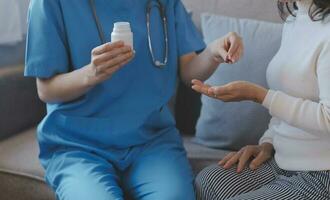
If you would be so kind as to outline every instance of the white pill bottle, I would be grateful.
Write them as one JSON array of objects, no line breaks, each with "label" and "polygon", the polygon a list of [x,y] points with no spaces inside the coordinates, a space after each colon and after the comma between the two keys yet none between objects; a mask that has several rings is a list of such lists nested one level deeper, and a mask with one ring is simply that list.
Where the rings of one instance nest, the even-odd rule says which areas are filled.
[{"label": "white pill bottle", "polygon": [[114,24],[113,31],[111,34],[111,42],[123,41],[125,45],[127,45],[134,49],[133,42],[133,34],[131,30],[130,23],[128,22],[118,22]]}]

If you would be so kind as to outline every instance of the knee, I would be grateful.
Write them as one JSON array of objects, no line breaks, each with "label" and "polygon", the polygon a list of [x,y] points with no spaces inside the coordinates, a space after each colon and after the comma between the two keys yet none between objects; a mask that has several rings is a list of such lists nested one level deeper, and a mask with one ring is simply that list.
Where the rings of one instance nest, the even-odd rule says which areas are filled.
[{"label": "knee", "polygon": [[84,200],[89,200],[93,199],[102,200],[123,200],[123,196],[122,192],[120,188],[116,186],[107,185],[100,182],[96,182],[95,180],[91,180],[85,179],[82,177],[80,178],[74,178],[76,179],[69,178],[62,180],[60,184],[56,189],[55,191],[57,196],[59,200],[77,200],[75,199]]},{"label": "knee", "polygon": [[198,200],[205,199],[205,200],[210,199],[217,199],[217,192],[222,190],[221,188],[227,187],[226,181],[228,177],[228,171],[222,168],[217,165],[212,165],[202,170],[197,176],[195,180],[195,186],[196,196]]},{"label": "knee", "polygon": [[174,199],[183,200],[195,200],[195,195],[193,182],[192,180],[184,182],[181,180],[173,180],[165,183],[165,181],[160,184],[154,185],[153,189],[149,190],[149,195],[146,196],[146,198],[141,198],[144,200],[155,200],[153,199],[162,200],[170,200]]}]

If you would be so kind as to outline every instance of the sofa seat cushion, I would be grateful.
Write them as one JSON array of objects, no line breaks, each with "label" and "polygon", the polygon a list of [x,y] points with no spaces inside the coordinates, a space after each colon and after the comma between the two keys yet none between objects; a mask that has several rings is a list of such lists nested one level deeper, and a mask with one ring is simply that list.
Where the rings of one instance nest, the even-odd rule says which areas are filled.
[{"label": "sofa seat cushion", "polygon": [[[36,129],[34,128],[0,142],[0,192],[0,199],[3,200],[9,199],[22,200],[20,199],[29,200],[54,200],[54,195],[50,188],[44,183],[44,171],[39,162],[38,157],[39,151],[36,136]],[[194,172],[197,173],[206,166],[217,162],[227,153],[226,151],[211,149],[194,143],[191,137],[184,137],[184,145],[187,151],[188,156],[193,168]]]},{"label": "sofa seat cushion", "polygon": [[218,149],[212,149],[202,145],[198,144],[193,141],[193,137],[186,137],[186,135],[183,139],[184,141],[184,145],[190,162],[195,173],[196,174],[204,168],[212,164],[218,163],[229,151],[222,150]]},{"label": "sofa seat cushion", "polygon": [[44,172],[39,162],[38,157],[39,152],[37,143],[36,138],[36,129],[31,129],[8,139],[0,142],[0,170],[3,171],[16,173],[36,179],[43,180]]},{"label": "sofa seat cushion", "polygon": [[20,200],[51,200],[55,199],[54,195],[50,188],[45,184],[43,176],[44,176],[44,169],[40,166],[38,158],[38,147],[36,139],[36,129],[31,129],[20,134],[0,142],[0,199],[3,200],[11,199]]}]

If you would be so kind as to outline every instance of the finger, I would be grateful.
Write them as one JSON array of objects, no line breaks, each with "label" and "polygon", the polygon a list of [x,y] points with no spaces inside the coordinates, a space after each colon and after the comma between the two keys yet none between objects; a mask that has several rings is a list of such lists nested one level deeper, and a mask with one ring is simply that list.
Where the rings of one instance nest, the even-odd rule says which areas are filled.
[{"label": "finger", "polygon": [[237,58],[235,61],[235,55],[237,54],[238,50],[240,47],[240,46],[237,41],[234,41],[231,45],[229,50],[228,53],[228,58],[232,63],[233,61],[233,63],[237,61]]},{"label": "finger", "polygon": [[134,55],[133,57],[126,60],[121,64],[125,65],[128,64],[130,62],[134,59]]},{"label": "finger", "polygon": [[122,54],[106,62],[98,67],[98,70],[101,72],[105,71],[109,68],[111,68],[125,61],[125,60],[133,58],[134,56],[133,52],[127,52],[129,53]]},{"label": "finger", "polygon": [[230,152],[232,153],[228,153],[218,164],[222,166],[236,154],[238,152]]},{"label": "finger", "polygon": [[208,90],[208,94],[213,97],[220,98],[224,95],[223,93],[215,91],[217,90],[215,89],[219,87],[210,87]]},{"label": "finger", "polygon": [[97,47],[92,50],[92,55],[99,55],[104,53],[108,51],[110,51],[116,48],[118,48],[124,46],[124,42],[122,41],[117,41],[119,42],[110,43],[106,43]]},{"label": "finger", "polygon": [[231,95],[225,95],[221,96],[218,96],[218,99],[224,102],[235,102],[240,101],[238,99]]},{"label": "finger", "polygon": [[239,48],[235,53],[235,54],[230,57],[231,59],[230,60],[230,64],[236,63],[239,59],[239,50],[240,52]]},{"label": "finger", "polygon": [[119,55],[128,53],[132,51],[133,52],[131,48],[128,46],[122,46],[124,47],[117,48],[102,54],[96,56],[94,60],[93,58],[93,64],[96,65],[96,66],[108,61],[118,56]]},{"label": "finger", "polygon": [[192,82],[193,84],[193,88],[195,85],[195,89],[196,88],[201,92],[205,94],[208,94],[208,90],[211,86],[207,84],[205,84],[202,82],[198,80],[193,80]]},{"label": "finger", "polygon": [[244,46],[244,44],[240,49],[239,59],[240,58],[242,58],[244,54],[244,49],[245,51]]},{"label": "finger", "polygon": [[192,85],[192,89],[199,93],[202,93],[202,86],[198,85]]},{"label": "finger", "polygon": [[209,94],[213,94],[219,96],[220,96],[228,94],[228,89],[226,87],[228,86],[224,85],[226,86],[221,86],[211,87],[209,92],[211,93]]},{"label": "finger", "polygon": [[193,79],[191,83],[194,85],[198,85],[201,86],[205,84],[201,81],[196,79]]},{"label": "finger", "polygon": [[135,54],[133,52],[133,56],[131,57],[129,57],[125,60],[118,65],[120,65],[124,66],[133,60]]},{"label": "finger", "polygon": [[208,91],[210,87],[210,85],[204,84],[202,88],[203,93],[207,94],[208,95],[209,95]]},{"label": "finger", "polygon": [[127,60],[133,59],[134,55],[134,53],[132,52],[127,52],[129,53],[122,54],[109,61],[108,62],[107,64],[110,69],[111,67],[111,66],[115,65],[119,65]]},{"label": "finger", "polygon": [[130,62],[133,58],[128,58],[128,59],[119,64],[116,65],[110,68],[106,69],[106,70],[103,74],[102,72],[102,76],[104,76],[104,79],[110,78],[108,77],[112,75],[112,74],[120,69]]},{"label": "finger", "polygon": [[229,37],[225,38],[224,43],[224,48],[227,53],[228,53],[228,51],[230,47],[230,42],[228,38]]},{"label": "finger", "polygon": [[219,54],[221,58],[224,62],[225,62],[229,61],[227,60],[228,54],[227,50],[223,48],[220,48],[218,51]]},{"label": "finger", "polygon": [[237,33],[232,33],[228,38],[230,45],[230,47],[228,51],[228,54],[231,60],[233,59],[233,57],[238,50],[239,48],[243,46],[241,37],[236,34]]},{"label": "finger", "polygon": [[209,86],[205,85],[193,85],[192,88],[194,90],[205,95],[209,96],[208,91],[207,93],[208,89]]},{"label": "finger", "polygon": [[228,169],[232,167],[233,165],[237,163],[241,155],[241,152],[236,153],[232,158],[231,158],[227,161],[223,167],[226,169]]},{"label": "finger", "polygon": [[234,97],[231,93],[228,92],[228,89],[225,88],[225,86],[221,86],[219,87],[212,87],[208,90],[208,94],[213,97],[217,98],[219,100],[226,102],[233,101]]},{"label": "finger", "polygon": [[117,71],[123,67],[127,64],[133,59],[131,58],[128,59],[117,65],[111,68],[107,69],[106,73],[110,73],[111,74],[115,72],[116,71]]},{"label": "finger", "polygon": [[240,60],[241,56],[242,58],[243,52],[243,47],[240,47],[237,51],[233,57],[233,61],[236,62],[239,60]]},{"label": "finger", "polygon": [[238,165],[237,170],[238,173],[242,172],[246,165],[246,164],[253,155],[254,151],[253,153],[253,150],[247,148],[242,154],[242,156],[240,157]]},{"label": "finger", "polygon": [[251,161],[249,168],[250,166],[250,169],[254,170],[256,169],[271,157],[267,155],[263,152],[260,152],[255,159],[253,159],[252,163]]},{"label": "finger", "polygon": [[202,87],[206,87],[205,86],[210,88],[211,86],[208,84],[206,84],[199,80],[195,79],[193,79],[192,82],[193,85],[197,85]]}]

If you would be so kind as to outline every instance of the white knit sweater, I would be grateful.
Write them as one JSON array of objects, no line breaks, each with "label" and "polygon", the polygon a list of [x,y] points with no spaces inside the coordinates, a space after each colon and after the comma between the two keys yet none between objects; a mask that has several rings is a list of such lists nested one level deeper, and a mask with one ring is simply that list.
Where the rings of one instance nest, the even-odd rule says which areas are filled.
[{"label": "white knit sweater", "polygon": [[311,0],[303,0],[298,3],[297,18],[290,17],[284,26],[282,42],[280,49],[269,65],[267,73],[267,79],[270,89],[263,104],[268,109],[273,117],[270,124],[269,128],[261,139],[260,143],[268,142],[273,144],[276,152],[275,157],[277,163],[282,169],[298,171],[311,171],[330,170],[330,20],[322,22],[313,22],[308,15],[308,9],[311,4]]}]

